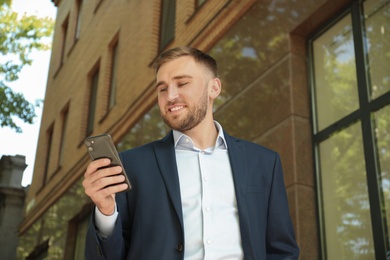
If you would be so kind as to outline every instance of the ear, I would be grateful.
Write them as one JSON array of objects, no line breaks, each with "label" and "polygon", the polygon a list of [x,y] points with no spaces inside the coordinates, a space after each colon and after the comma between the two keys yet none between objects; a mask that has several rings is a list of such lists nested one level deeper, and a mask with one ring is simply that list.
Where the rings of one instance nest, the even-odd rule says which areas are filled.
[{"label": "ear", "polygon": [[209,84],[211,84],[209,91],[209,97],[213,100],[217,98],[221,92],[221,82],[219,78],[214,78],[210,80]]}]

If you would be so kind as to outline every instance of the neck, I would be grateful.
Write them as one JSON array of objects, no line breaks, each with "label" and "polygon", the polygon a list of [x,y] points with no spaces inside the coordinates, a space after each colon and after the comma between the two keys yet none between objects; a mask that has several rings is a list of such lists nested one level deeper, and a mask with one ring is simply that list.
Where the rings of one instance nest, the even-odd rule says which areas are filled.
[{"label": "neck", "polygon": [[193,141],[195,146],[202,150],[214,146],[218,135],[218,131],[215,125],[213,120],[212,119],[210,120],[205,120],[191,130],[184,132],[184,134],[188,135],[192,140]]}]

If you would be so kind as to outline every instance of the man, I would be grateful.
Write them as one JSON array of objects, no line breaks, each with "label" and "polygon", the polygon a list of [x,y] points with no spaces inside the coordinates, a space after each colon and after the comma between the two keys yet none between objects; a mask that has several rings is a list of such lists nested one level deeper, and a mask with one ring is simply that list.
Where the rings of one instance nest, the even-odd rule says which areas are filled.
[{"label": "man", "polygon": [[119,154],[133,188],[127,192],[120,192],[127,188],[127,184],[118,184],[124,181],[124,176],[117,176],[121,171],[120,166],[100,169],[109,164],[109,160],[103,159],[91,162],[87,168],[83,184],[86,193],[96,205],[87,235],[86,250],[86,259],[213,259],[297,259],[299,254],[290,217],[279,156],[274,152],[256,144],[229,136],[213,118],[213,103],[221,91],[221,83],[217,76],[217,65],[212,57],[196,49],[188,47],[174,48],[161,54],[154,63],[157,76],[156,88],[161,116],[167,125],[173,129],[165,138]]}]

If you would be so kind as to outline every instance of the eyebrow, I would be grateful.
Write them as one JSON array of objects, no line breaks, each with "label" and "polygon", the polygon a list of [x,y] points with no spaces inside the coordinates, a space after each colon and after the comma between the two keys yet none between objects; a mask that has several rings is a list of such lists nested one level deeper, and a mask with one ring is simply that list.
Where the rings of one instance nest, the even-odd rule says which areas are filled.
[{"label": "eyebrow", "polygon": [[[183,74],[185,75],[180,75],[173,77],[173,80],[187,79],[192,79],[193,77],[189,75]],[[157,89],[160,85],[162,85],[166,83],[163,81],[159,81],[156,86]]]}]

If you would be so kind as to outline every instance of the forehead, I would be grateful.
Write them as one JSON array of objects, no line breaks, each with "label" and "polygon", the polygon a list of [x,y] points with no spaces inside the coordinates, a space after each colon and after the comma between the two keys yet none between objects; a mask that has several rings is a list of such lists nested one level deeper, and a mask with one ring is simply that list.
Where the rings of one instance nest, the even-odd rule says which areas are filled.
[{"label": "forehead", "polygon": [[202,71],[202,69],[201,65],[197,62],[196,62],[194,58],[189,56],[184,56],[175,59],[171,61],[164,63],[160,68],[157,73],[157,80],[165,80],[176,77],[180,75],[189,75],[194,76],[201,75]]}]

